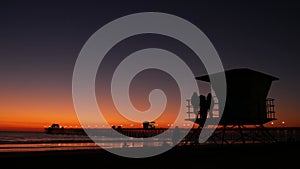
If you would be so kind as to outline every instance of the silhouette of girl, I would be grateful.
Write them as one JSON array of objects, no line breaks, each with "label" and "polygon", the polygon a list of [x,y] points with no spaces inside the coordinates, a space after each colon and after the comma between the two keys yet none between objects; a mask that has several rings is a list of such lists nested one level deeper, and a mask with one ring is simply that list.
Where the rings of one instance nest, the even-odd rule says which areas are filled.
[{"label": "silhouette of girl", "polygon": [[212,99],[212,94],[210,93],[208,93],[206,103],[207,101],[207,108],[209,111],[209,117],[212,118],[213,117],[213,113],[212,108],[213,110],[213,104],[211,109],[211,104],[213,100]]},{"label": "silhouette of girl", "polygon": [[208,111],[206,97],[204,95],[200,95],[200,120],[201,118],[203,122],[206,120],[207,116],[207,109]]}]

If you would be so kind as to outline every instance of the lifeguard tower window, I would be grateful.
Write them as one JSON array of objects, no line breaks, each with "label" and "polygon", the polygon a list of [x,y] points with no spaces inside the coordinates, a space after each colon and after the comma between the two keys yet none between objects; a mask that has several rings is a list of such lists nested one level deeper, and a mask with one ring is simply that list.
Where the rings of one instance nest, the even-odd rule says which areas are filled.
[{"label": "lifeguard tower window", "polygon": [[275,110],[274,106],[275,107],[274,103],[274,99],[272,98],[267,98],[266,101],[267,116],[268,119],[276,119],[275,116]]},{"label": "lifeguard tower window", "polygon": [[[242,68],[240,69],[234,69],[225,71],[225,74],[227,86],[227,96],[222,118],[219,124],[222,125],[261,125],[270,121],[275,120],[274,99],[270,98],[267,98],[272,82],[279,79],[273,76],[246,68]],[[219,73],[217,73],[209,76],[207,75],[196,77],[196,79],[201,81],[210,82],[210,77],[218,77]],[[218,95],[217,90],[215,92],[217,97]]]}]

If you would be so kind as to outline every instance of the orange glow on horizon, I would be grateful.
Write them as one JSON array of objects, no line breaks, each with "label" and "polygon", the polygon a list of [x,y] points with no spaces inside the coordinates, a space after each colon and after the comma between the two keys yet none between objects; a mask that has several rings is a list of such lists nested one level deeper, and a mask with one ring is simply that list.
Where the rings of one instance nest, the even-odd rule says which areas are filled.
[{"label": "orange glow on horizon", "polygon": [[[0,99],[0,130],[42,130],[44,126],[48,126],[53,123],[57,123],[63,126],[81,126],[73,106],[71,91],[67,90],[57,89],[57,91],[47,91],[40,89],[30,89],[28,90],[6,90],[2,92]],[[296,114],[287,116],[285,112],[295,112],[296,107],[285,107],[286,103],[280,102],[275,109],[276,115],[275,115],[278,120],[275,120],[273,126],[300,127],[300,124],[298,118],[296,118]],[[141,122],[132,122],[125,119],[119,115],[116,111],[112,111],[110,103],[104,102],[104,106],[100,108],[108,112],[113,112],[114,116],[110,116],[106,113],[106,117],[109,122],[109,125],[105,124],[98,124],[97,121],[91,123],[91,126],[104,127],[109,127],[112,125],[116,126],[121,125],[124,127],[141,127]],[[171,106],[166,109],[163,118],[155,120],[157,127],[170,127],[176,116],[177,108]],[[179,125],[182,127],[189,122],[183,120]],[[176,105],[178,102],[171,101],[171,105]],[[271,126],[271,124],[266,124],[266,126]],[[285,124],[281,124],[283,120]]]}]

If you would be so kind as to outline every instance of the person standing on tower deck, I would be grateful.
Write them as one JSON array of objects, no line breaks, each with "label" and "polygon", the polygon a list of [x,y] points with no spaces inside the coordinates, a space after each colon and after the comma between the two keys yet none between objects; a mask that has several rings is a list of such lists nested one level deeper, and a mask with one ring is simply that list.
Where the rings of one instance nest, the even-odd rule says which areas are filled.
[{"label": "person standing on tower deck", "polygon": [[[199,111],[199,102],[200,102],[198,94],[195,92],[194,92],[191,98],[191,103],[193,107],[193,111],[196,116],[198,115]],[[198,118],[197,116],[196,118]]]},{"label": "person standing on tower deck", "polygon": [[207,117],[207,110],[206,97],[204,95],[200,95],[200,113],[199,111],[200,117],[200,125],[202,128]]},{"label": "person standing on tower deck", "polygon": [[[207,99],[204,95],[200,95],[199,98],[200,98],[200,102],[199,104],[200,108],[199,115],[198,114],[197,119],[199,119],[199,123],[198,123],[199,125],[197,130],[193,134],[192,142],[195,144],[196,144],[200,143],[198,142],[202,128],[204,127],[205,122],[207,118],[209,107],[210,109],[211,98],[208,94],[208,98]],[[200,114],[200,118],[199,116]]]},{"label": "person standing on tower deck", "polygon": [[209,112],[209,118],[213,118],[213,114],[214,100],[212,98],[212,94],[210,93],[208,93],[207,98],[206,102],[207,101],[208,112],[209,110],[208,114]]},{"label": "person standing on tower deck", "polygon": [[204,95],[200,95],[200,126],[203,127],[206,120],[207,118],[209,108],[210,110],[212,96],[210,92],[207,97],[207,99]]}]

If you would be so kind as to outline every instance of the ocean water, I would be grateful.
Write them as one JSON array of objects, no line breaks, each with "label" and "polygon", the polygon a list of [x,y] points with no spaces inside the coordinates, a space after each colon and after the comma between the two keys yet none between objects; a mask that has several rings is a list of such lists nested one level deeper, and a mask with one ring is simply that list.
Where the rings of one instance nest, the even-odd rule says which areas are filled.
[{"label": "ocean water", "polygon": [[93,148],[94,149],[99,148],[97,145],[90,141],[90,140],[87,136],[63,135],[52,135],[41,132],[14,132],[2,131],[0,134],[0,152],[14,152],[37,151],[60,150],[83,149],[89,149]]},{"label": "ocean water", "polygon": [[[0,131],[0,152],[24,152],[39,151],[76,150],[96,149],[107,148],[114,148],[131,147],[160,146],[164,143],[172,144],[169,140],[163,140],[165,141],[155,139],[145,142],[140,139],[136,140],[128,139],[124,140],[124,138],[111,137],[105,136],[94,138],[93,137],[94,141],[88,136],[84,135],[75,135],[53,134],[48,134],[41,132],[22,132]],[[98,143],[93,142],[95,141]]]},{"label": "ocean water", "polygon": [[[0,152],[23,152],[36,151],[69,150],[80,150],[110,148],[135,147],[156,147],[164,145],[174,146],[173,145],[171,136],[172,132],[166,132],[167,137],[145,139],[141,138],[122,138],[111,135],[111,133],[104,129],[101,129],[101,134],[92,137],[92,140],[89,136],[83,135],[52,134],[47,134],[43,132],[32,132],[0,131]],[[300,128],[277,128],[269,130],[269,134],[273,136],[275,140],[282,142],[296,142],[300,141]],[[245,138],[246,143],[260,143],[259,139],[260,140],[264,140],[268,138],[263,134],[258,133],[259,130],[256,131],[248,130],[243,131]],[[241,143],[241,140],[237,141],[236,139],[240,139],[241,135],[239,135],[239,132],[233,132],[227,131],[226,134],[225,139],[229,141],[237,143]],[[220,142],[220,134],[215,134],[214,137],[209,138],[206,143],[210,144],[211,143]]]}]

